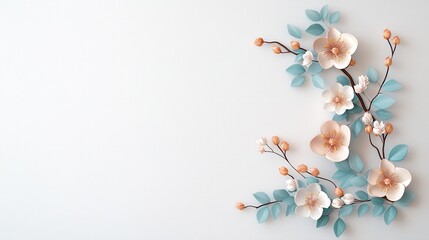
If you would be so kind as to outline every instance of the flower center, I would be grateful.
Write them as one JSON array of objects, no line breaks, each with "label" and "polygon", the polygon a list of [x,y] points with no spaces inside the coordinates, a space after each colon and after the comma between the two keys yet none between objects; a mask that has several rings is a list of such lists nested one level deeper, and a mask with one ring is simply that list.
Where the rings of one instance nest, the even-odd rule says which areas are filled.
[{"label": "flower center", "polygon": [[329,149],[330,152],[333,152],[338,150],[341,146],[342,139],[342,135],[338,132],[334,130],[327,134],[323,134],[322,136],[324,141],[324,147]]},{"label": "flower center", "polygon": [[339,61],[343,58],[347,50],[344,41],[341,41],[341,37],[340,39],[333,39],[329,40],[325,48],[324,54],[330,58]]},{"label": "flower center", "polygon": [[389,189],[394,188],[395,188],[398,183],[399,180],[397,175],[393,173],[392,173],[387,169],[381,169],[377,179],[377,185],[383,190],[381,191],[387,192]]},{"label": "flower center", "polygon": [[336,96],[332,98],[331,102],[336,106],[341,106],[345,104],[346,100],[346,98],[344,94],[340,93],[336,93]]},{"label": "flower center", "polygon": [[307,196],[307,207],[312,208],[316,206],[317,205],[318,199],[311,194]]},{"label": "flower center", "polygon": [[340,52],[340,50],[336,47],[335,47],[331,49],[331,51],[334,55],[338,55]]}]

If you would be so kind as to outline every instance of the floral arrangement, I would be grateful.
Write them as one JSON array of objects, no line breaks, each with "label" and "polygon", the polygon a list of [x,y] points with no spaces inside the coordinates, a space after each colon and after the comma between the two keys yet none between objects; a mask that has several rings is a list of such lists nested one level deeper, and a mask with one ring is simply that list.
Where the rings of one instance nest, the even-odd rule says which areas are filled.
[{"label": "floral arrangement", "polygon": [[[319,133],[309,143],[313,152],[326,158],[327,162],[333,162],[337,170],[331,178],[323,177],[315,166],[310,168],[303,164],[297,165],[288,157],[289,143],[273,135],[270,144],[264,136],[257,141],[259,153],[275,154],[289,165],[279,167],[279,173],[286,177],[284,189],[273,190],[272,199],[267,193],[259,192],[252,194],[260,205],[247,205],[240,202],[235,206],[240,210],[255,208],[258,222],[262,223],[271,217],[277,219],[284,208],[287,216],[294,214],[315,220],[317,228],[326,226],[332,217],[336,219],[332,227],[337,238],[346,230],[345,217],[351,215],[355,209],[359,218],[371,211],[374,217],[383,216],[385,224],[390,224],[398,214],[397,206],[408,206],[415,197],[408,189],[412,178],[408,170],[396,166],[397,162],[404,160],[408,153],[408,146],[403,144],[395,145],[386,156],[387,140],[393,132],[393,124],[384,122],[392,118],[392,114],[388,110],[396,101],[387,93],[400,90],[402,86],[398,81],[389,78],[389,71],[392,66],[394,55],[401,40],[398,36],[392,37],[391,30],[385,29],[382,35],[388,44],[390,55],[383,60],[386,68],[383,78],[379,78],[376,70],[370,66],[366,73],[353,74],[348,71],[357,63],[351,56],[357,51],[358,41],[352,34],[342,33],[332,26],[340,20],[340,12],[330,12],[327,5],[319,11],[309,9],[305,11],[306,15],[313,23],[304,31],[312,36],[319,36],[326,33],[325,37],[318,37],[313,43],[312,49],[304,49],[297,40],[291,41],[290,47],[277,41],[267,41],[261,38],[255,40],[255,46],[271,45],[275,54],[295,55],[295,62],[285,70],[294,77],[290,86],[298,87],[303,85],[307,74],[315,87],[323,89],[324,110],[334,113],[333,118],[322,124]],[[375,159],[379,159],[378,163],[371,169],[364,171],[364,163],[358,154],[349,151],[350,141],[359,136],[363,131],[375,153]],[[325,81],[320,74],[327,69],[332,69],[340,73],[335,82],[325,91]],[[287,24],[289,35],[297,39],[302,38],[302,32],[298,27]],[[368,88],[374,88],[374,93],[370,98]],[[351,192],[350,188],[359,189]]]}]

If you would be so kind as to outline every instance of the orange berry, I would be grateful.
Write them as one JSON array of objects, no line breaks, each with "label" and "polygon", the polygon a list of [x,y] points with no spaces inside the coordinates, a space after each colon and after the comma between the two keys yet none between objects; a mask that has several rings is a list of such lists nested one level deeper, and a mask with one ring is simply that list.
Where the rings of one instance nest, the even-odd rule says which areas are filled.
[{"label": "orange berry", "polygon": [[282,52],[280,48],[281,47],[275,46],[273,48],[273,52],[276,54],[280,54]]},{"label": "orange berry", "polygon": [[300,43],[297,41],[292,41],[291,43],[291,47],[293,50],[297,50],[300,49]]},{"label": "orange berry", "polygon": [[383,37],[386,39],[390,39],[391,35],[391,31],[389,29],[385,29],[383,33]]},{"label": "orange berry", "polygon": [[241,202],[237,202],[236,204],[236,208],[240,210],[241,210],[245,209],[245,205]]},{"label": "orange berry", "polygon": [[387,134],[391,134],[393,131],[393,125],[391,123],[387,123],[385,126],[385,130]]},{"label": "orange berry", "polygon": [[365,131],[367,134],[371,134],[373,130],[373,127],[371,125],[367,125],[365,128]]},{"label": "orange berry", "polygon": [[278,136],[273,136],[272,138],[272,142],[274,145],[278,145],[280,142],[280,140]]},{"label": "orange berry", "polygon": [[288,175],[288,169],[285,167],[283,166],[279,168],[279,173],[284,176]]},{"label": "orange berry", "polygon": [[392,43],[395,45],[399,45],[400,43],[400,38],[397,36],[396,36],[392,39]]},{"label": "orange berry", "polygon": [[392,59],[390,57],[386,57],[385,61],[384,62],[385,66],[390,67],[392,64]]},{"label": "orange berry", "polygon": [[259,47],[263,45],[264,43],[264,42],[263,38],[257,38],[254,42],[255,45]]},{"label": "orange berry", "polygon": [[289,150],[289,144],[285,141],[283,141],[281,145],[281,149],[286,152],[287,151]]},{"label": "orange berry", "polygon": [[301,173],[304,173],[308,171],[308,167],[304,164],[302,164],[297,167],[297,171]]},{"label": "orange berry", "polygon": [[311,168],[310,171],[309,171],[312,176],[317,177],[320,173],[320,171],[316,168]]},{"label": "orange berry", "polygon": [[339,197],[342,197],[344,194],[343,190],[341,188],[337,187],[335,190],[335,195]]},{"label": "orange berry", "polygon": [[355,66],[356,62],[354,59],[351,59],[349,65],[350,66]]}]

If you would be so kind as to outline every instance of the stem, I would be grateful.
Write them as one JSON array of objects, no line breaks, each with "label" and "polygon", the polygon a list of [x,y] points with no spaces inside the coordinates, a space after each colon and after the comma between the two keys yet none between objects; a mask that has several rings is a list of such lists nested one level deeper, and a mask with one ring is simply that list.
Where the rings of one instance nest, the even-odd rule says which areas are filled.
[{"label": "stem", "polygon": [[373,144],[371,137],[371,133],[368,134],[369,138],[369,141],[372,146],[376,149],[380,159],[383,159],[381,154],[379,148]]},{"label": "stem", "polygon": [[306,177],[301,173],[291,164],[286,155],[286,152],[281,149],[279,145],[276,145],[282,153],[283,155],[283,157],[294,170],[298,173],[305,179]]},{"label": "stem", "polygon": [[382,140],[383,138],[382,150],[383,158],[385,158],[385,145],[388,134],[383,135],[385,134],[383,134]]},{"label": "stem", "polygon": [[[337,187],[337,185],[331,180],[323,177],[317,176],[313,176],[313,177],[327,181],[333,184],[336,189]],[[307,171],[307,173],[311,175],[311,173]]]},{"label": "stem", "polygon": [[298,55],[298,53],[292,51],[287,47],[283,44],[279,42],[275,41],[264,41],[264,43],[273,44],[277,44],[281,46],[282,47],[287,50],[287,53],[291,53],[295,55]]},{"label": "stem", "polygon": [[244,208],[249,208],[247,207],[252,208],[253,208],[257,209],[261,207],[265,206],[279,202],[280,201],[273,201],[271,202],[267,202],[269,203],[262,204],[258,206],[250,205],[245,206]]},{"label": "stem", "polygon": [[[352,77],[348,72],[346,69],[341,69],[341,70],[349,79],[351,85],[354,90],[355,83]],[[367,108],[363,100],[363,99],[360,94],[356,93],[355,93],[359,100],[361,105],[365,112],[369,111],[369,108]]]}]

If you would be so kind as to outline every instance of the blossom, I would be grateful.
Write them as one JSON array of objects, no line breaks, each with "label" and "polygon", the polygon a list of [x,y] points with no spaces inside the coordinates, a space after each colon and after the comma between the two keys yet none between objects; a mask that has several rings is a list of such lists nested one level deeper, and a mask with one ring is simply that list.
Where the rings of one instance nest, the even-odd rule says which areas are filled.
[{"label": "blossom", "polygon": [[353,203],[355,199],[353,195],[349,193],[345,194],[342,198],[341,196],[341,200],[345,203],[343,204],[349,205]]},{"label": "blossom", "polygon": [[357,83],[354,87],[356,93],[363,93],[367,88],[369,84],[369,80],[367,76],[362,75],[358,77],[358,85]]},{"label": "blossom", "polygon": [[261,137],[261,138],[257,140],[258,145],[261,146],[265,146],[267,143],[267,138],[263,137]]},{"label": "blossom", "polygon": [[325,192],[321,191],[321,186],[317,183],[313,183],[304,188],[300,188],[297,192],[294,198],[295,202],[297,206],[295,211],[297,215],[305,217],[310,217],[314,220],[318,219],[322,216],[323,208],[329,208],[331,201]]},{"label": "blossom", "polygon": [[357,39],[352,35],[348,33],[340,33],[337,29],[332,27],[328,32],[326,38],[317,38],[313,45],[314,50],[318,53],[318,60],[322,68],[327,69],[331,68],[333,66],[338,69],[342,69],[346,68],[349,64],[351,59],[351,55],[356,51],[358,44]]},{"label": "blossom", "polygon": [[306,67],[310,67],[310,66],[312,63],[314,59],[314,57],[311,51],[306,51],[304,55],[303,56],[303,61],[302,65]]},{"label": "blossom", "polygon": [[344,125],[340,125],[334,121],[330,120],[321,125],[321,133],[312,139],[310,146],[313,151],[318,154],[323,155],[328,159],[334,162],[339,162],[344,160],[348,157],[349,153],[350,135],[350,130],[348,126]]},{"label": "blossom", "polygon": [[386,159],[382,159],[380,165],[379,169],[372,169],[369,174],[368,179],[368,185],[367,190],[369,194],[374,197],[384,197],[386,196],[388,200],[393,201],[398,201],[403,196],[405,189],[410,183],[412,178],[410,172],[403,168],[395,167],[395,165]]},{"label": "blossom", "polygon": [[373,128],[373,133],[377,135],[384,134],[385,132],[385,123],[384,125],[383,121],[374,121]]},{"label": "blossom", "polygon": [[340,198],[336,198],[332,200],[332,207],[337,208],[341,208],[344,204],[343,200],[340,199]]},{"label": "blossom", "polygon": [[354,96],[353,88],[349,86],[348,85],[344,86],[339,83],[335,83],[330,89],[325,90],[322,94],[323,97],[325,102],[324,108],[325,110],[330,112],[334,112],[339,115],[343,114],[346,110],[352,109],[354,106],[352,100]]},{"label": "blossom", "polygon": [[258,146],[258,153],[259,151],[262,155],[265,151],[265,147],[263,146]]},{"label": "blossom", "polygon": [[287,179],[286,182],[286,189],[290,192],[291,192],[295,191],[298,187],[298,183],[296,179]]},{"label": "blossom", "polygon": [[369,112],[365,112],[362,118],[361,118],[363,123],[366,125],[371,125],[373,121],[373,117],[371,113]]}]

